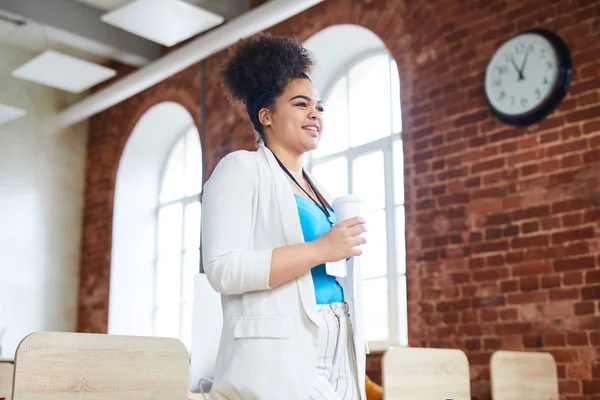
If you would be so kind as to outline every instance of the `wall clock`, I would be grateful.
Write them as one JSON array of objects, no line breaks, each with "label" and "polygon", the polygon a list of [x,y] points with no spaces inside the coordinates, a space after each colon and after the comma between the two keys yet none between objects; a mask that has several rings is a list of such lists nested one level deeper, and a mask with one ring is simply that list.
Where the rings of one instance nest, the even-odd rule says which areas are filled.
[{"label": "wall clock", "polygon": [[552,32],[540,28],[521,32],[509,39],[500,46],[494,54],[487,67],[485,79],[485,91],[488,103],[493,114],[502,121],[515,126],[525,126],[541,121],[557,107],[565,95],[570,83],[572,68],[571,56],[568,47],[560,37]]}]

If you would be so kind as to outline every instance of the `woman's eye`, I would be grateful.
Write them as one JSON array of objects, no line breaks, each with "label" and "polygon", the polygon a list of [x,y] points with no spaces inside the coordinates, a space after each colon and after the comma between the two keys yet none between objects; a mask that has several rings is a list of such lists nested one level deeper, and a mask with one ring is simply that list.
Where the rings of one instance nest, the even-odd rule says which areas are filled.
[{"label": "woman's eye", "polygon": [[325,110],[324,108],[318,108],[318,111],[322,113],[326,111]]},{"label": "woman's eye", "polygon": [[296,104],[298,106],[305,107],[308,105],[305,103],[300,103]]}]

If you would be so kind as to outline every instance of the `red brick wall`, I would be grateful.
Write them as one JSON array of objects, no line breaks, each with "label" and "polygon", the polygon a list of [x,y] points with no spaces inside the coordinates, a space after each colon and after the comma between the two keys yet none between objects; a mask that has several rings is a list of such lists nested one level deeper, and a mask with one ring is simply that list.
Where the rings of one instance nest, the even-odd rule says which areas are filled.
[{"label": "red brick wall", "polygon": [[[112,235],[113,204],[117,170],[120,158],[128,138],[137,123],[144,113],[157,104],[168,101],[177,102],[187,109],[195,121],[199,124],[200,107],[198,101],[200,94],[200,81],[199,66],[195,66],[91,118],[87,148],[86,181],[84,197],[84,212],[82,236],[82,258],[79,303],[78,330],[82,332],[92,332],[101,333],[107,331]],[[132,69],[117,65],[118,77],[126,75]]]},{"label": "red brick wall", "polygon": [[[272,29],[275,34],[292,33],[302,40],[331,25],[349,23],[365,26],[381,37],[398,63],[401,78],[405,152],[410,342],[411,346],[456,347],[466,351],[471,364],[473,396],[479,400],[490,399],[488,360],[495,349],[525,349],[550,351],[558,361],[562,399],[576,400],[598,399],[600,391],[600,90],[600,3],[592,0],[329,0]],[[191,70],[97,116],[91,123],[84,237],[80,329],[94,331],[106,329],[110,259],[110,227],[114,178],[123,144],[142,112],[165,98],[165,87],[190,102],[188,108],[197,116],[199,81],[197,70]],[[483,88],[484,70],[496,46],[518,31],[535,27],[547,28],[561,34],[572,51],[574,71],[571,87],[560,107],[542,123],[523,128],[512,128],[497,121],[487,109]],[[233,149],[253,147],[254,137],[241,109],[232,111],[224,98],[215,76],[224,52],[207,59],[206,132],[203,141],[207,176],[221,157]],[[377,373],[377,357],[370,360],[371,373]]]},{"label": "red brick wall", "polygon": [[[562,398],[574,399],[600,399],[600,198],[600,3],[591,1],[483,1],[445,2],[445,8],[430,1],[428,7],[415,8],[409,18],[428,26],[415,35],[418,69],[416,76],[403,76],[403,83],[409,78],[413,87],[409,97],[403,96],[406,136],[407,227],[410,341],[412,346],[461,348],[467,352],[471,366],[473,394],[480,399],[489,399],[489,362],[492,352],[499,349],[540,350],[552,353],[558,364]],[[560,34],[572,50],[574,69],[572,85],[560,108],[540,124],[524,128],[512,128],[493,119],[486,105],[483,86],[485,66],[496,46],[512,34],[533,27],[547,28]]]}]

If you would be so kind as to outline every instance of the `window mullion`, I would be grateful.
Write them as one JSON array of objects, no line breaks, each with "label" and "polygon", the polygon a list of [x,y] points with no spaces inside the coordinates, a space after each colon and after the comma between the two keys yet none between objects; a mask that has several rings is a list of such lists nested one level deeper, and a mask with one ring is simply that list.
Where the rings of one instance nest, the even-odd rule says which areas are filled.
[{"label": "window mullion", "polygon": [[182,339],[183,319],[183,291],[184,279],[185,257],[185,218],[186,208],[183,204],[182,209],[182,214],[181,235],[180,266],[180,277],[179,300],[178,304],[179,310],[179,338]]},{"label": "window mullion", "polygon": [[397,278],[396,251],[395,245],[396,241],[396,224],[394,198],[393,151],[393,145],[391,140],[383,150],[384,158],[385,206],[386,222],[386,239],[388,274],[388,306],[389,336],[390,340],[397,342],[399,337],[399,316]]},{"label": "window mullion", "polygon": [[346,88],[346,108],[347,112],[346,113],[347,121],[348,133],[347,131],[348,137],[348,149],[351,149],[351,121],[350,114],[351,116],[350,101],[350,80],[349,69],[345,76]]},{"label": "window mullion", "polygon": [[371,276],[366,278],[361,278],[361,282],[362,280],[363,282],[375,280],[383,278],[387,278],[387,271],[386,274],[382,275]]},{"label": "window mullion", "polygon": [[182,340],[183,322],[183,298],[184,286],[185,252],[185,217],[186,213],[187,197],[185,197],[185,193],[187,185],[187,177],[188,173],[187,168],[188,165],[187,160],[189,141],[189,135],[186,133],[184,137],[184,155],[183,160],[184,164],[183,173],[184,177],[183,182],[184,187],[183,188],[184,198],[182,198],[181,219],[181,229],[180,258],[180,277],[179,300],[178,304],[179,312],[179,332],[178,337]]},{"label": "window mullion", "polygon": [[348,174],[347,172],[348,186],[348,193],[353,193],[354,190],[353,185],[353,163],[355,156],[351,151],[353,149],[350,147],[351,135],[350,104],[350,77],[349,73],[346,73],[346,97],[347,119],[348,133],[347,131],[348,139],[348,149],[345,150],[345,154],[347,159],[347,166]]},{"label": "window mullion", "polygon": [[[158,271],[159,253],[158,249],[159,243],[159,217],[161,208],[160,205],[160,196],[162,185],[162,179],[164,174],[164,170],[161,174],[161,180],[160,184],[159,189],[156,193],[156,202],[159,206],[155,210],[155,218],[154,247],[153,277],[153,284],[152,295],[153,299],[152,328],[152,334],[155,335],[157,334],[156,329],[156,323],[158,306],[157,301],[157,277]],[[167,158],[168,161],[168,155]]]},{"label": "window mullion", "polygon": [[159,205],[159,209],[162,208],[178,203],[183,203],[184,206],[195,202],[199,201],[201,193],[197,193],[197,194],[190,195],[182,198],[180,198],[163,203]]},{"label": "window mullion", "polygon": [[394,108],[393,93],[394,89],[392,87],[392,81],[393,83],[392,75],[393,71],[392,70],[392,59],[391,54],[388,60],[389,82],[390,83],[389,88],[390,113],[390,134],[391,136],[394,132],[394,113],[393,106]]}]

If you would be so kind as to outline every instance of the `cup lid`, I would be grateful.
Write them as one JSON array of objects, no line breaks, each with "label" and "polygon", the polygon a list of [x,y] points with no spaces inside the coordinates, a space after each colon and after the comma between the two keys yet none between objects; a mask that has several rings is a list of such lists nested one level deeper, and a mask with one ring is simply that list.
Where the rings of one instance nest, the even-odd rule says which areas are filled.
[{"label": "cup lid", "polygon": [[347,195],[341,196],[334,199],[333,204],[340,204],[350,202],[361,202],[362,204],[362,200],[357,196],[353,194],[349,194]]}]

